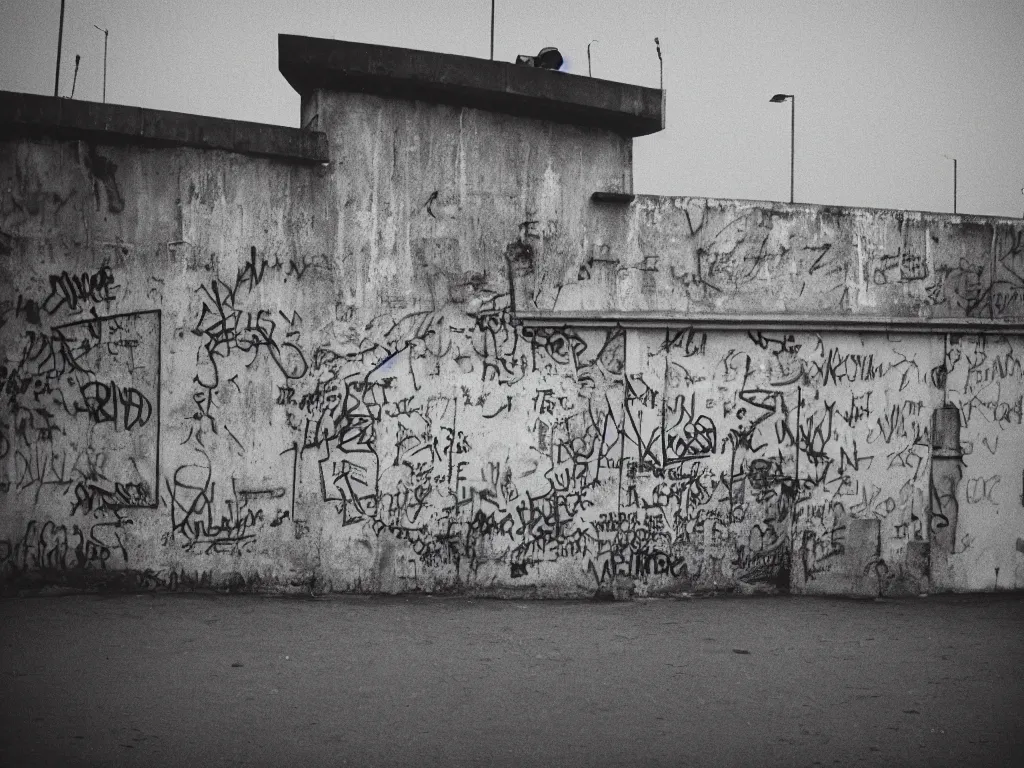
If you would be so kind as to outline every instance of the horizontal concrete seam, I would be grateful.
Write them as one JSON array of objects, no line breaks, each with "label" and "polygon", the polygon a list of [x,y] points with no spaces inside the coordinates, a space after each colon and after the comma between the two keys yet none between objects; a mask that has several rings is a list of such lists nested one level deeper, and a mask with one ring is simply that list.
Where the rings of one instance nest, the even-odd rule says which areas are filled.
[{"label": "horizontal concrete seam", "polygon": [[669,315],[661,313],[617,313],[521,312],[515,314],[517,323],[530,327],[559,326],[594,327],[618,327],[644,329],[677,328],[696,328],[708,330],[770,330],[811,332],[938,333],[967,334],[990,333],[1009,335],[1024,335],[1024,320],[1002,321],[983,318],[929,318],[860,317],[751,315],[689,316]]},{"label": "horizontal concrete seam", "polygon": [[912,220],[930,221],[934,220],[950,226],[974,222],[990,225],[1007,225],[1011,227],[1024,227],[1024,217],[1010,217],[1006,216],[947,212],[916,209],[887,208],[864,206],[850,206],[827,203],[799,202],[795,203],[773,200],[746,198],[728,198],[693,195],[663,195],[637,194],[633,206],[638,208],[648,205],[676,205],[681,210],[689,205],[702,205],[710,207],[749,208],[782,213],[798,214],[803,213],[841,217],[854,217],[858,215],[877,216],[890,216],[894,218],[908,218]]}]

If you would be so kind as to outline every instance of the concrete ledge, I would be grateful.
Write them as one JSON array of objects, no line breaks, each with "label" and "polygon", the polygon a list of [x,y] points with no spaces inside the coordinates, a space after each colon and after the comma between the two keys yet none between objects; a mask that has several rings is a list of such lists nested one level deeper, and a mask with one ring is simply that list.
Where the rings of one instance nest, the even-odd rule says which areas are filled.
[{"label": "concrete ledge", "polygon": [[617,327],[645,329],[688,328],[723,331],[861,332],[904,334],[981,334],[1024,335],[1024,321],[1007,321],[983,318],[938,318],[884,317],[845,315],[773,315],[761,314],[739,315],[683,315],[652,311],[626,312],[609,310],[605,311],[518,311],[514,315],[519,324],[532,327],[570,326],[577,327]]},{"label": "concrete ledge", "polygon": [[804,213],[838,216],[863,215],[877,216],[890,215],[910,220],[920,220],[938,218],[949,223],[978,223],[987,224],[1000,223],[1012,226],[1022,226],[1024,218],[977,214],[861,206],[846,206],[823,203],[800,202],[792,203],[782,201],[761,199],[704,197],[697,195],[651,195],[641,194],[635,196],[637,206],[673,204],[682,207],[693,203],[716,207],[748,207],[789,214]]},{"label": "concrete ledge", "polygon": [[628,193],[598,191],[591,194],[591,200],[596,203],[623,204],[628,204],[633,202],[635,195]]},{"label": "concrete ledge", "polygon": [[270,125],[181,113],[12,92],[0,91],[0,136],[47,136],[58,138],[82,139],[110,144],[138,144],[161,147],[190,147],[221,150],[309,163],[323,163],[329,160],[326,134]]},{"label": "concrete ledge", "polygon": [[553,121],[608,129],[629,137],[651,134],[664,128],[663,91],[654,89],[482,59],[401,48],[279,34],[279,69],[294,89],[304,96],[316,89],[351,91],[464,106]]}]

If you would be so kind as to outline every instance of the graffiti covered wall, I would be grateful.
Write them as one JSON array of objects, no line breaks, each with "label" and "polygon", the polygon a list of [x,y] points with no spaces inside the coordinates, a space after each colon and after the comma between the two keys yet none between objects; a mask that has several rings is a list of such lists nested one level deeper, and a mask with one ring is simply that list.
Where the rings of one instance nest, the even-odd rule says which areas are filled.
[{"label": "graffiti covered wall", "polygon": [[1018,319],[1024,316],[1024,285],[1021,278],[1022,240],[1020,221],[988,217],[701,198],[640,196],[627,212],[616,206],[596,206],[589,220],[586,242],[577,251],[554,254],[544,280],[531,273],[518,287],[520,310],[554,312],[598,310],[610,317],[617,312],[644,312],[688,317],[712,315],[786,315],[793,316]]},{"label": "graffiti covered wall", "polygon": [[[256,530],[265,531],[265,545],[292,511],[291,440],[281,443],[286,427],[267,408],[277,394],[273,383],[303,374],[308,366],[301,345],[301,316],[332,297],[322,280],[331,270],[325,239],[312,222],[325,218],[322,170],[223,152],[96,145],[82,141],[14,140],[2,145],[0,340],[3,405],[0,411],[1,569],[6,579],[83,582],[108,579],[111,572],[131,572],[160,583],[210,569],[188,567],[192,551],[225,552],[253,541]],[[297,551],[292,540],[267,556],[287,578]],[[251,420],[249,408],[265,411],[264,435]],[[228,471],[213,475],[215,463]]]},{"label": "graffiti covered wall", "polygon": [[[682,198],[638,198],[629,206],[593,203],[592,191],[631,191],[630,139],[609,131],[442,104],[318,90],[302,103],[330,139],[331,163],[304,164],[232,151],[37,137],[0,140],[0,577],[9,588],[42,584],[381,592],[453,589],[499,595],[668,594],[703,588],[873,595],[1024,587],[1024,341],[1010,324],[1024,315],[1024,226],[1011,220]],[[892,319],[866,328],[842,323],[864,317]],[[955,333],[934,323],[959,318]]]}]

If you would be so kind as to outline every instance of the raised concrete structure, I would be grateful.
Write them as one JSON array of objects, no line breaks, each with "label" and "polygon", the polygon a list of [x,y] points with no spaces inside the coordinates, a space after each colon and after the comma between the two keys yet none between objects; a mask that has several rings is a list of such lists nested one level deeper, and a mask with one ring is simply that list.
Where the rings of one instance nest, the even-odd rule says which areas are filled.
[{"label": "raised concrete structure", "polygon": [[7,588],[46,583],[328,591],[460,590],[500,595],[656,594],[723,587],[864,595],[1024,586],[1024,381],[1020,336],[1024,328],[1024,225],[1018,220],[726,200],[634,196],[631,140],[662,126],[661,92],[507,64],[373,46],[281,36],[281,71],[302,95],[301,131],[16,94],[0,94],[0,573]]},{"label": "raised concrete structure", "polygon": [[0,107],[4,116],[0,130],[5,138],[32,137],[95,141],[104,144],[121,144],[147,147],[217,149],[233,152],[313,163],[325,163],[328,159],[326,137],[319,132],[303,131],[275,126],[118,105],[60,99],[20,93],[0,92]]}]

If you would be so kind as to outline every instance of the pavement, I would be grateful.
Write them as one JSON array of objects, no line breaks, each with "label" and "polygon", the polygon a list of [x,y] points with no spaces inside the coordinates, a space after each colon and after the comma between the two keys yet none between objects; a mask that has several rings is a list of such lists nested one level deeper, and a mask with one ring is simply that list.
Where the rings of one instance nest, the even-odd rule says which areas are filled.
[{"label": "pavement", "polygon": [[245,596],[148,594],[0,599],[0,765],[5,766],[727,766],[1024,766],[1024,596],[955,596],[869,601],[799,597],[659,599],[624,602],[499,601],[445,597],[336,597],[308,599]]}]

